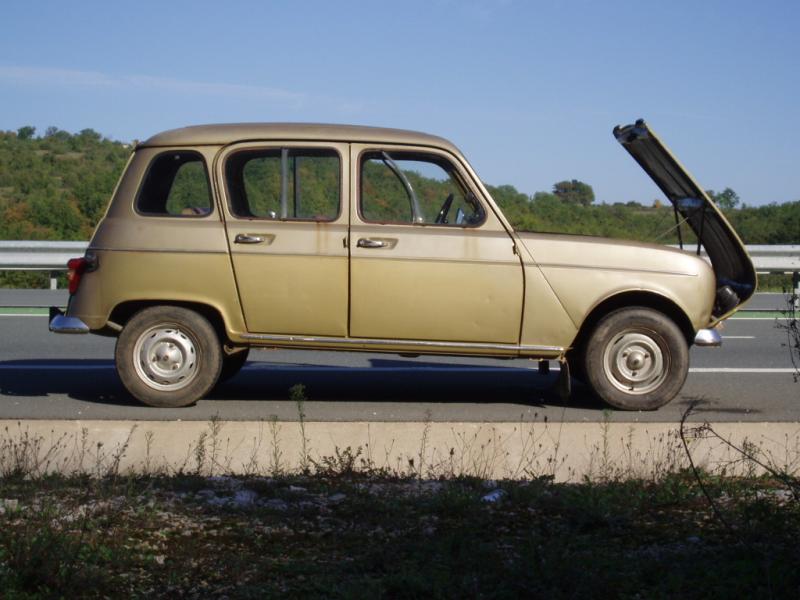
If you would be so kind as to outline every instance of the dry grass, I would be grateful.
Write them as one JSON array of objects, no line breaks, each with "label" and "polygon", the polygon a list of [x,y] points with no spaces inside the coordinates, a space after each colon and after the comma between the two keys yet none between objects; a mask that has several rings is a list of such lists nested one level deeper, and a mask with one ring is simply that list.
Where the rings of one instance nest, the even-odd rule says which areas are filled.
[{"label": "dry grass", "polygon": [[[365,446],[338,448],[329,456],[316,456],[307,438],[297,470],[290,470],[280,445],[297,428],[305,439],[304,425],[266,421],[254,439],[245,476],[231,476],[231,449],[221,419],[215,418],[187,451],[183,464],[172,470],[151,467],[148,434],[144,473],[122,472],[120,466],[134,431],[111,447],[89,443],[85,430],[76,440],[32,435],[23,428],[6,429],[0,439],[0,588],[10,598],[79,596],[222,597],[485,597],[795,597],[800,581],[800,505],[797,494],[798,451],[774,458],[752,443],[736,448],[739,464],[717,465],[713,471],[690,468],[693,440],[719,435],[707,424],[681,428],[680,435],[657,438],[643,455],[628,441],[620,455],[611,452],[609,415],[605,418],[602,440],[591,449],[590,470],[581,483],[557,483],[554,477],[565,454],[557,439],[559,428],[522,422],[513,430],[524,450],[509,479],[494,481],[487,477],[498,461],[507,461],[492,430],[478,430],[474,437],[458,435],[447,453],[431,448],[425,427],[417,453],[394,465],[373,455],[374,439]],[[304,392],[294,388],[299,412],[303,411]],[[80,465],[66,476],[57,472],[64,465]]]}]

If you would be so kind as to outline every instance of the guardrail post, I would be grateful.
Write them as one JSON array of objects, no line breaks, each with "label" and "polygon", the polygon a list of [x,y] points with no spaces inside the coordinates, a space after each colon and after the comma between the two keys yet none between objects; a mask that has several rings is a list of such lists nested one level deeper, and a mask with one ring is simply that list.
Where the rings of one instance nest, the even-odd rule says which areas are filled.
[{"label": "guardrail post", "polygon": [[794,271],[792,275],[793,287],[794,308],[796,311],[800,309],[800,271]]},{"label": "guardrail post", "polygon": [[57,288],[59,271],[51,271],[50,274],[50,289],[52,290],[56,290]]}]

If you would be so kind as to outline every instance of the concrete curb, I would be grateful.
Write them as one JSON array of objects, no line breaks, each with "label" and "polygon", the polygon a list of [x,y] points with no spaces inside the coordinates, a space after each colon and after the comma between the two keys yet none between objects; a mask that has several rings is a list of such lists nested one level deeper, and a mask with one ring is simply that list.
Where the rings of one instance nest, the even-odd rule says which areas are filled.
[{"label": "concrete curb", "polygon": [[[444,475],[467,475],[497,479],[522,479],[552,474],[559,481],[621,477],[653,477],[689,465],[675,423],[554,423],[532,422],[480,423],[389,422],[305,423],[304,437],[299,422],[241,421],[100,421],[0,420],[0,474],[15,466],[33,473],[49,472],[103,474],[108,472],[230,474],[270,474],[277,469],[292,471],[301,468],[305,457],[319,463],[327,457],[337,463],[336,453],[350,448],[352,454],[361,451],[354,465],[359,468],[364,460],[375,467],[432,477]],[[800,423],[714,423],[714,431],[737,446],[748,445],[764,461],[791,469],[800,464]],[[746,474],[759,472],[720,439],[696,430],[697,423],[689,423],[693,461],[709,470]]]}]

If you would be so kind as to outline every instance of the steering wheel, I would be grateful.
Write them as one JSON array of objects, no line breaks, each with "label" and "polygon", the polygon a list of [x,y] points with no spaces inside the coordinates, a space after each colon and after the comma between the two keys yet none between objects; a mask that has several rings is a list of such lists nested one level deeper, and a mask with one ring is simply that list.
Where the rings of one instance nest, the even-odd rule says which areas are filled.
[{"label": "steering wheel", "polygon": [[451,206],[454,198],[454,194],[450,193],[447,197],[443,203],[437,216],[435,222],[437,224],[448,224],[447,216]]}]

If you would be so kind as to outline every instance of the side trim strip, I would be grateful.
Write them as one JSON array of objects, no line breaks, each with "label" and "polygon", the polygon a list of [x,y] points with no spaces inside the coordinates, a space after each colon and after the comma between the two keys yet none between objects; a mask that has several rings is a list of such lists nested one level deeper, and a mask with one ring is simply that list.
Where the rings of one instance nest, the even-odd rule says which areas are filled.
[{"label": "side trim strip", "polygon": [[[254,256],[258,257],[271,258],[329,258],[347,259],[347,249],[336,250],[341,253],[310,252],[304,253],[299,252],[293,253],[274,253],[266,251],[259,252],[256,246],[252,251],[241,250],[234,248],[231,252],[231,256],[241,257]],[[342,246],[341,241],[338,246]]]},{"label": "side trim strip", "polygon": [[140,253],[165,253],[188,254],[221,254],[226,255],[229,253],[225,250],[208,250],[174,249],[157,249],[135,248],[118,248],[96,247],[89,247],[87,251],[117,252]]},{"label": "side trim strip", "polygon": [[696,277],[697,273],[693,273],[670,271],[619,267],[605,266],[582,265],[559,263],[536,263],[538,267],[542,268],[563,269],[596,270],[631,272],[679,276]]},{"label": "side trim strip", "polygon": [[385,346],[407,346],[425,348],[439,348],[443,349],[454,348],[461,349],[523,351],[564,352],[564,348],[555,346],[521,345],[497,343],[449,342],[429,341],[358,338],[326,337],[319,337],[295,335],[282,335],[245,333],[241,335],[242,338],[262,341],[269,341],[300,344],[304,343],[315,344],[349,345],[370,346],[380,347]]},{"label": "side trim strip", "polygon": [[442,263],[475,264],[495,266],[503,266],[512,267],[516,269],[520,268],[519,259],[511,252],[507,258],[495,260],[489,259],[458,259],[438,257],[412,256],[407,255],[403,256],[398,256],[387,253],[377,253],[374,255],[367,255],[360,250],[356,253],[351,255],[351,259],[360,261],[365,260],[380,260],[403,261],[426,262]]}]

